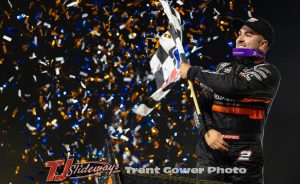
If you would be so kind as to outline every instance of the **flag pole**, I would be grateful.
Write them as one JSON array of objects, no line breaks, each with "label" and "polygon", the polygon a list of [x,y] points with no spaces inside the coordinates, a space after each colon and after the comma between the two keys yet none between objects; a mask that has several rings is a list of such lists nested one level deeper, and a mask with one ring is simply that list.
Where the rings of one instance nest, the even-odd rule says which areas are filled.
[{"label": "flag pole", "polygon": [[197,115],[201,115],[201,113],[198,102],[196,96],[196,94],[195,94],[192,82],[189,80],[188,79],[188,84],[191,91],[191,95],[193,99],[197,114]]},{"label": "flag pole", "polygon": [[[201,110],[200,110],[196,95],[194,89],[193,84],[190,79],[189,81],[188,79],[188,85],[191,92],[191,96],[193,99],[196,110],[197,115],[200,116],[201,116]],[[187,64],[190,64],[190,60],[188,58],[186,61]]]}]

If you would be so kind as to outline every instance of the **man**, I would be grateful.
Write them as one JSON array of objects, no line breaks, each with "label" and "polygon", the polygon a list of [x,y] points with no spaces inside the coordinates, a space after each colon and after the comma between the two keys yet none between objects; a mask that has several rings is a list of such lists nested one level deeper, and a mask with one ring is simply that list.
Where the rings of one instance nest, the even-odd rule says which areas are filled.
[{"label": "man", "polygon": [[262,143],[264,128],[272,102],[276,94],[280,81],[280,74],[276,67],[266,62],[263,55],[268,51],[273,41],[273,28],[267,21],[261,18],[251,18],[246,21],[238,19],[234,19],[233,26],[239,32],[236,42],[236,46],[233,50],[234,61],[227,63],[220,63],[215,72],[206,70],[199,66],[193,66],[183,63],[180,68],[181,78],[194,81],[198,81],[205,86],[205,93],[207,104],[200,104],[200,106],[211,103],[205,117],[206,123],[200,125],[202,138],[198,146],[198,167],[206,168],[206,172],[199,177],[203,179],[245,184],[249,183],[254,184],[263,183],[263,158]]}]

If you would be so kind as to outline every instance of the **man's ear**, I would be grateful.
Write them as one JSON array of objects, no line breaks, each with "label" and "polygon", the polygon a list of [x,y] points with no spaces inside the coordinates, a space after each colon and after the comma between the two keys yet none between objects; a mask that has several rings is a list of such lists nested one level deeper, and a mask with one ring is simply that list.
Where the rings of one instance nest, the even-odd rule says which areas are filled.
[{"label": "man's ear", "polygon": [[259,50],[265,51],[268,50],[268,41],[264,39],[264,40],[261,41],[259,48]]}]

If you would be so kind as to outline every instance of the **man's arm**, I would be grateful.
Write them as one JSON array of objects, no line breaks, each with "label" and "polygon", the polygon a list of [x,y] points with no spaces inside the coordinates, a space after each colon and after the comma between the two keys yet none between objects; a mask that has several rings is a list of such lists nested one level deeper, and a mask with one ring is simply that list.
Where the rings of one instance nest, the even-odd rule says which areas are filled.
[{"label": "man's arm", "polygon": [[277,89],[280,79],[280,74],[278,70],[274,67],[270,65],[263,65],[259,66],[252,71],[247,72],[235,73],[235,71],[231,71],[230,73],[222,73],[214,72],[206,70],[199,66],[191,66],[187,64],[183,63],[181,67],[181,74],[182,78],[187,78],[191,80],[198,80],[205,85],[211,88],[217,93],[226,96],[251,96],[264,98],[268,99],[273,97]]}]

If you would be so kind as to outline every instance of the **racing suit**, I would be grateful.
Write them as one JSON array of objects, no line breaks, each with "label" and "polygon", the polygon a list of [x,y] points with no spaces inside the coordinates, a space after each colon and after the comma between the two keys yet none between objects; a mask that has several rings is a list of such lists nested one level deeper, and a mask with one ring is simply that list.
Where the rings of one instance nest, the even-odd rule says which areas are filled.
[{"label": "racing suit", "polygon": [[[205,91],[206,104],[212,104],[204,111],[206,124],[200,124],[200,133],[202,138],[197,146],[198,160],[197,166],[205,168],[205,172],[198,177],[202,179],[228,182],[245,184],[250,183],[256,184],[263,183],[263,156],[262,143],[264,128],[272,102],[279,86],[281,76],[277,68],[263,60],[251,57],[240,57],[229,63],[220,63],[215,72],[206,70],[199,66],[193,66],[189,68],[187,75],[188,80],[197,81],[202,85],[206,86]],[[204,135],[210,129],[214,129],[218,131],[223,135],[223,139],[229,144],[229,151],[212,150],[205,142]],[[217,172],[208,173],[208,167],[231,168],[236,167],[246,169],[246,173],[241,169],[238,173],[228,170],[225,172],[221,169]]]}]

